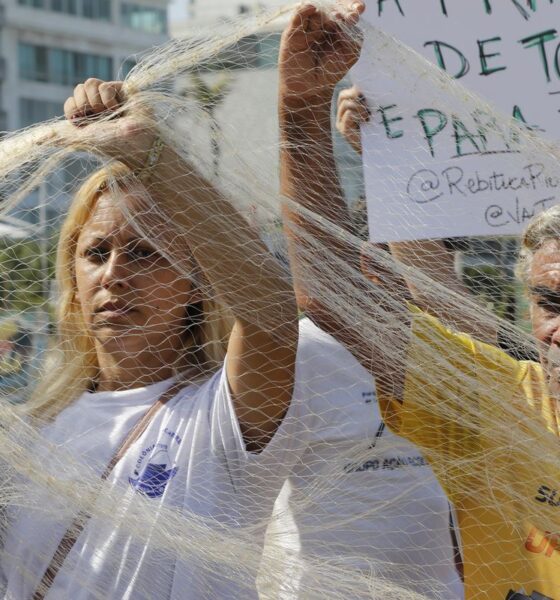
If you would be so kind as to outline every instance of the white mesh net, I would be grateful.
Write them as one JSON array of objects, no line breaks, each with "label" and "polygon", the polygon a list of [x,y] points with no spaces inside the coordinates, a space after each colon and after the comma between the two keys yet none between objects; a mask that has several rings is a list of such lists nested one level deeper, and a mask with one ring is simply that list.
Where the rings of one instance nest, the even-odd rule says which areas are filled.
[{"label": "white mesh net", "polygon": [[[142,59],[122,84],[87,80],[65,105],[67,116],[5,137],[1,142],[0,337],[2,547],[0,565],[5,598],[318,599],[560,599],[559,313],[560,210],[541,211],[557,202],[558,150],[554,142],[506,116],[398,42],[358,18],[362,6],[324,3],[281,9],[223,25],[194,39],[173,41]],[[410,152],[383,142],[389,133],[384,89],[375,90],[375,82],[404,90],[399,117],[413,120],[418,102],[452,118],[455,138],[492,158],[498,142],[508,147],[491,169],[528,176],[527,194],[536,217],[524,236],[520,283],[512,277],[513,238],[457,238],[447,212],[451,206],[459,220],[475,213],[498,219],[511,208],[487,197],[481,208],[450,197],[447,205],[405,200],[410,174],[432,168],[434,121],[423,121],[424,140]],[[346,75],[360,55],[374,77],[361,97]],[[422,194],[434,191],[429,179],[413,180]],[[363,180],[369,189],[370,213],[365,217]],[[284,30],[278,70],[275,49]]]}]

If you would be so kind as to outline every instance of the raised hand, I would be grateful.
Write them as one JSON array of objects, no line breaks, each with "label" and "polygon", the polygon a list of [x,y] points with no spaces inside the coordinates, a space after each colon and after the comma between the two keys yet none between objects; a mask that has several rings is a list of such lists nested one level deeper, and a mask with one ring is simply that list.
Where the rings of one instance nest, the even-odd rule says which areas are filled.
[{"label": "raised hand", "polygon": [[95,78],[89,78],[83,84],[79,84],[74,88],[73,95],[68,98],[64,105],[64,112],[67,119],[78,125],[82,122],[87,122],[86,119],[111,111],[115,111],[122,105],[124,100],[122,87],[124,83],[117,81],[105,82]]},{"label": "raised hand", "polygon": [[74,132],[76,143],[86,150],[102,154],[122,161],[134,169],[144,166],[146,158],[156,136],[149,110],[139,102],[133,100],[128,102],[123,93],[123,83],[119,81],[104,82],[93,77],[74,87],[73,95],[68,98],[64,105],[64,113],[69,122],[76,126]]},{"label": "raised hand", "polygon": [[362,151],[360,125],[369,121],[371,114],[365,98],[355,86],[341,91],[338,97],[337,104],[336,128],[359,155]]},{"label": "raised hand", "polygon": [[358,59],[361,47],[361,37],[355,25],[366,6],[362,0],[340,0],[333,9],[327,11],[310,4],[304,4],[296,10],[283,34],[279,56],[280,94],[282,101],[286,104],[303,105],[331,98],[335,86],[348,72]]}]

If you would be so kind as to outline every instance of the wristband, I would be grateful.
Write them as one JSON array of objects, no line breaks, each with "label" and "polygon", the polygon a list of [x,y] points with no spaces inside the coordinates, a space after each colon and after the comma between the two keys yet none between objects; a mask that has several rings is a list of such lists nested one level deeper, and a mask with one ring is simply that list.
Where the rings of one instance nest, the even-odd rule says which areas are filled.
[{"label": "wristband", "polygon": [[144,184],[149,184],[154,171],[158,163],[165,145],[164,140],[157,136],[148,153],[145,165],[134,172],[135,176]]}]

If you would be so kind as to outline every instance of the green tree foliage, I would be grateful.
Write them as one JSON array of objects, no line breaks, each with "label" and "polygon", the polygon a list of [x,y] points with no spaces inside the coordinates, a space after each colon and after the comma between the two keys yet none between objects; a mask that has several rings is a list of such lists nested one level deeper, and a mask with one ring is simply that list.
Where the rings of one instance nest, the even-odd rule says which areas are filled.
[{"label": "green tree foliage", "polygon": [[47,301],[48,283],[54,276],[55,250],[55,245],[49,242],[46,260],[41,255],[41,243],[35,240],[14,241],[0,238],[0,309],[21,311],[38,306]]},{"label": "green tree foliage", "polygon": [[505,275],[503,270],[497,266],[487,264],[474,267],[468,266],[463,269],[463,275],[465,283],[470,289],[472,293],[480,299],[483,304],[490,305],[495,314],[500,317],[510,321],[515,321],[516,305],[516,289],[513,281]]}]

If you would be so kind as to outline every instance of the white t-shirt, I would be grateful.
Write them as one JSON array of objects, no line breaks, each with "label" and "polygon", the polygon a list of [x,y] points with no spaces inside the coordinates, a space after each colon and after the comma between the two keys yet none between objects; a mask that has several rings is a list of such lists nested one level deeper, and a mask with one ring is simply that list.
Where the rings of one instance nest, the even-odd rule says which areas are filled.
[{"label": "white t-shirt", "polygon": [[262,590],[265,597],[290,599],[305,597],[309,589],[317,588],[312,569],[314,560],[319,565],[342,565],[368,572],[371,567],[381,598],[383,581],[393,582],[440,600],[455,600],[463,597],[463,587],[454,562],[454,543],[450,529],[450,508],[447,498],[418,449],[383,426],[375,395],[373,378],[337,341],[306,319],[300,323],[299,361],[321,367],[311,376],[314,393],[307,410],[317,418],[307,449],[296,465],[275,506],[275,515],[269,528],[266,553],[271,553],[270,543],[285,549],[286,575],[277,587],[263,582]]},{"label": "white t-shirt", "polygon": [[[254,581],[266,525],[279,490],[298,457],[303,453],[312,424],[306,414],[305,368],[297,368],[293,402],[276,435],[260,454],[246,452],[223,368],[204,383],[187,386],[160,410],[139,439],[132,445],[109,477],[110,491],[116,495],[105,519],[95,512],[65,560],[47,596],[50,600],[69,599],[197,600],[246,599],[257,597]],[[169,380],[144,388],[108,393],[85,393],[43,431],[43,437],[61,451],[45,455],[45,468],[61,479],[68,470],[60,467],[66,456],[83,466],[85,480],[96,481],[132,427],[152,404],[173,382]],[[6,535],[1,563],[7,591],[4,598],[22,600],[31,597],[77,510],[46,490],[33,490],[41,495],[31,509],[10,509],[11,526]],[[186,547],[177,559],[173,535]],[[80,492],[80,479],[70,480],[71,489]],[[163,531],[168,545],[153,541]],[[47,518],[41,510],[42,505],[50,508]],[[232,548],[242,554],[234,557]],[[220,560],[213,562],[217,550]],[[255,557],[242,555],[254,551]],[[229,539],[236,541],[228,548]]]}]

